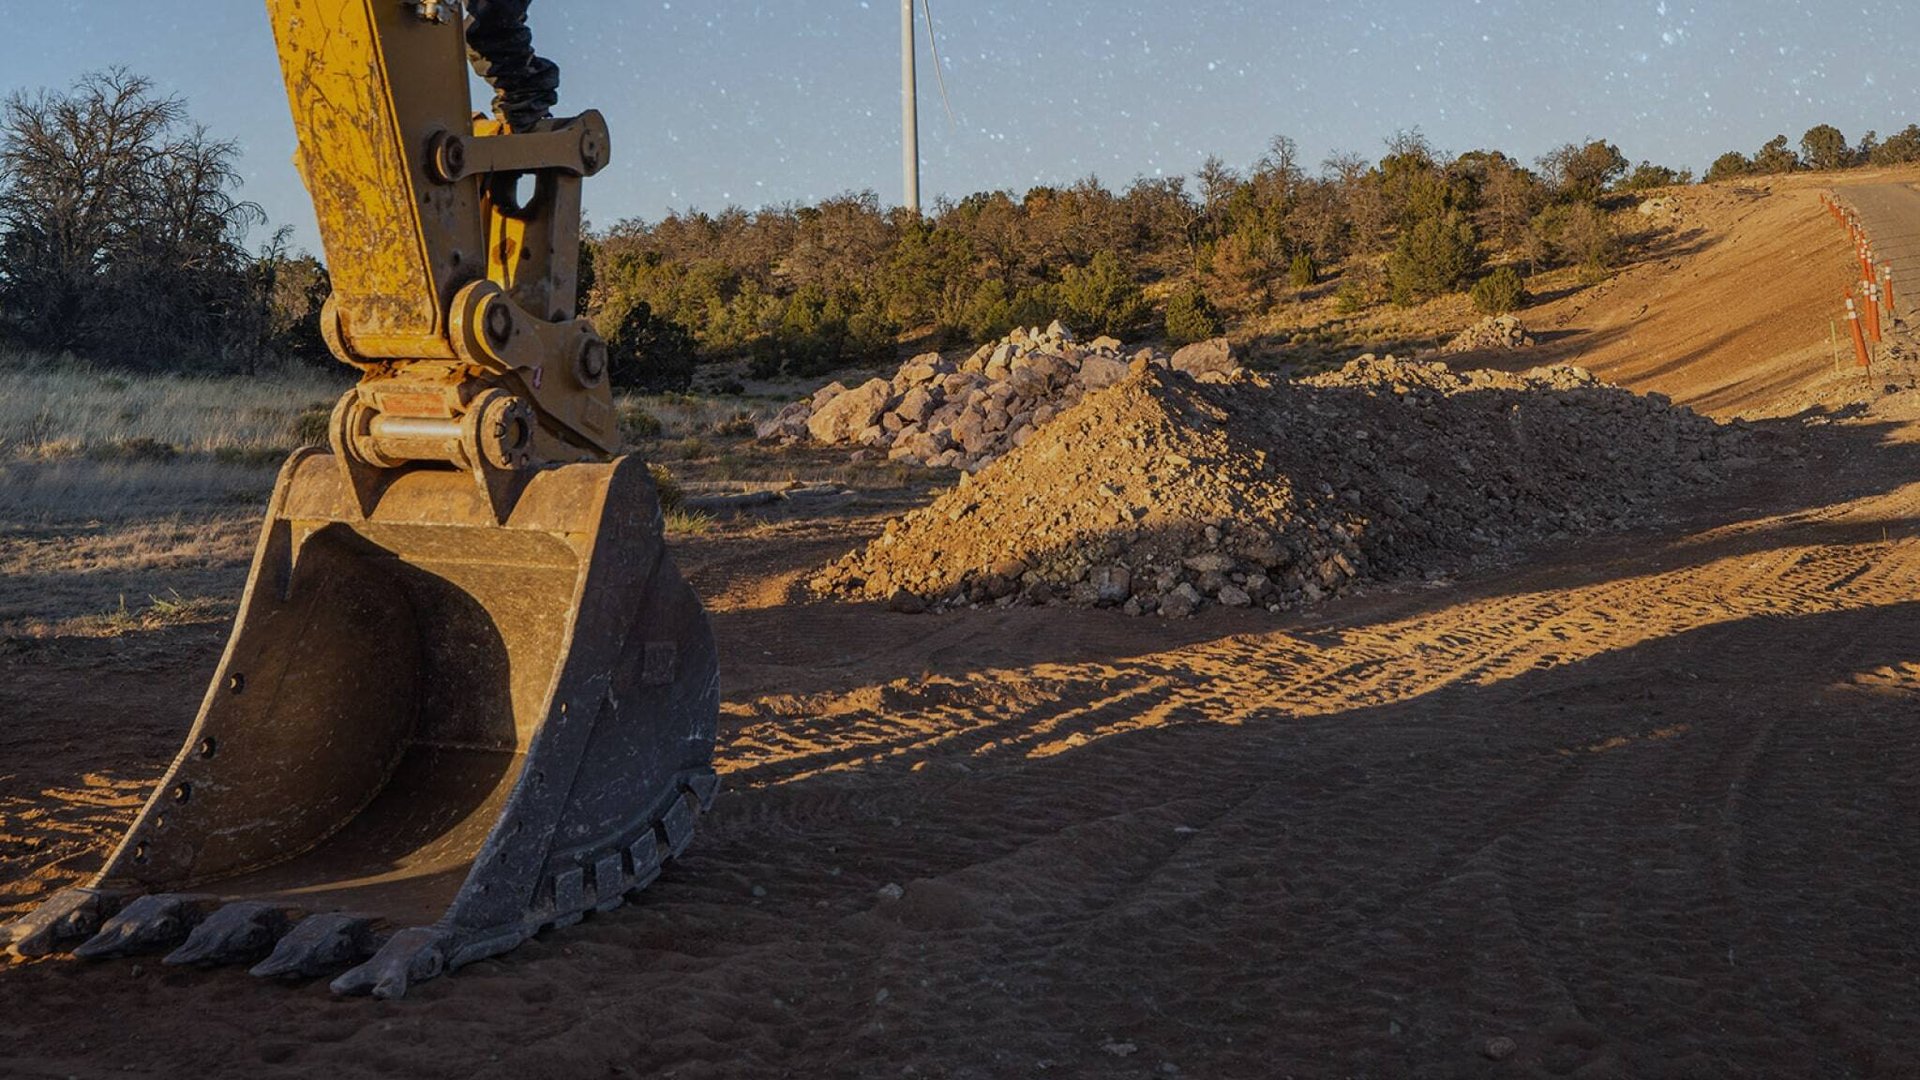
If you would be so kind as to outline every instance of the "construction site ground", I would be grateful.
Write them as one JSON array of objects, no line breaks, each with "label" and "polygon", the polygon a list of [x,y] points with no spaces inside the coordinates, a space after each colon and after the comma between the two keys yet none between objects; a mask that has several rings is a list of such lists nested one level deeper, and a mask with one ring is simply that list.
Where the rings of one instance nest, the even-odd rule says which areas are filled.
[{"label": "construction site ground", "polygon": [[[1633,531],[1539,548],[1497,571],[1367,591],[1289,614],[1211,608],[1195,619],[1130,618],[1114,610],[1016,607],[914,615],[808,597],[808,577],[879,530],[896,505],[858,499],[825,513],[737,519],[678,542],[677,555],[712,610],[724,661],[720,799],[687,856],[637,902],[422,987],[401,1003],[333,1000],[325,987],[163,967],[153,958],[83,964],[63,959],[0,966],[0,1073],[8,1076],[817,1077],[1870,1077],[1920,1072],[1920,523],[1920,391],[1832,360],[1828,325],[1853,271],[1843,233],[1819,209],[1819,185],[1797,180],[1685,189],[1668,251],[1598,286],[1522,313],[1543,344],[1527,353],[1455,358],[1463,367],[1570,361],[1717,416],[1753,416],[1765,464]],[[126,633],[13,639],[0,653],[0,915],[15,913],[98,864],[177,748],[226,635],[212,617]],[[245,541],[203,562],[152,568],[137,587],[160,596],[177,580],[238,591]],[[9,610],[57,593],[85,568],[4,580]]]}]

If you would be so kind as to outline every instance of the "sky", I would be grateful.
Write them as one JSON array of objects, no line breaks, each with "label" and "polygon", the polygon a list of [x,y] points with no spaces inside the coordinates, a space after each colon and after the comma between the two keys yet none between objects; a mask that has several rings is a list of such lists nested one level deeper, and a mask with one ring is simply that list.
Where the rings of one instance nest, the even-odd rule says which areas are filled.
[{"label": "sky", "polygon": [[[1604,137],[1631,158],[1702,171],[1718,154],[1832,122],[1852,140],[1871,127],[1885,134],[1920,120],[1920,83],[1901,51],[1911,14],[1902,3],[1626,0],[928,0],[955,117],[942,110],[924,25],[919,36],[924,197],[1098,179],[1117,188],[1140,176],[1191,175],[1210,153],[1239,168],[1252,164],[1276,134],[1293,138],[1310,167],[1339,151],[1377,157],[1388,135],[1416,127],[1441,151],[1497,148],[1528,161],[1565,142]],[[587,185],[586,210],[594,225],[688,209],[752,208],[871,189],[888,205],[902,201],[898,0],[538,0],[531,7],[537,47],[563,68],[562,112],[600,108],[614,131],[614,164]],[[213,132],[240,145],[244,192],[309,250],[318,247],[311,211],[289,160],[295,147],[269,26],[261,0],[0,0],[19,14],[0,46],[0,93],[64,88],[85,72],[119,64],[151,78]]]}]

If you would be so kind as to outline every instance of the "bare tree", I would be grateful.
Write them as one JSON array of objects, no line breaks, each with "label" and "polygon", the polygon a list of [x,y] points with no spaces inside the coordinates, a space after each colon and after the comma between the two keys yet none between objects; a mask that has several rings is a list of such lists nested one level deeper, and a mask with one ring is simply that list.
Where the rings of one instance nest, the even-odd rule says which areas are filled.
[{"label": "bare tree", "polygon": [[66,93],[15,94],[0,104],[0,328],[28,347],[93,353],[107,359],[153,364],[225,358],[254,339],[252,321],[235,317],[237,307],[256,301],[243,241],[247,228],[265,220],[258,207],[237,197],[236,147],[188,121],[179,99],[158,96],[147,79],[118,68],[85,76]]}]

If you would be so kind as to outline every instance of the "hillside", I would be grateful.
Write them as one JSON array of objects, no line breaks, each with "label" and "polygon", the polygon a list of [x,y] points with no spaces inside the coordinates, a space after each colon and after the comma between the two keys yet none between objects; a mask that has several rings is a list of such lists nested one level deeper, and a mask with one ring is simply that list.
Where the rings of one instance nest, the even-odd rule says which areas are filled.
[{"label": "hillside", "polygon": [[[1844,236],[1820,207],[1820,193],[1836,186],[1897,178],[1920,179],[1920,170],[1906,169],[1764,178],[1671,190],[1680,212],[1651,254],[1600,285],[1533,305],[1520,313],[1541,344],[1533,350],[1499,355],[1476,353],[1452,359],[1457,366],[1525,367],[1554,362],[1578,363],[1606,379],[1642,391],[1658,391],[1716,417],[1764,417],[1796,413],[1836,383],[1829,331],[1857,271]],[[1858,382],[1842,335],[1842,384]]]}]

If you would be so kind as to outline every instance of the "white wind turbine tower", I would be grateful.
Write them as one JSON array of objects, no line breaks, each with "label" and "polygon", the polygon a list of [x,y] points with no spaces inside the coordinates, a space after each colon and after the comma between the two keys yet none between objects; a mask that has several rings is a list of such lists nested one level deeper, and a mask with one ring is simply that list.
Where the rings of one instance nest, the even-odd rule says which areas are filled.
[{"label": "white wind turbine tower", "polygon": [[[901,0],[904,206],[917,217],[921,212],[918,114],[917,101],[917,46],[915,0]],[[934,32],[929,0],[920,0],[927,24],[930,48],[943,103],[950,123],[954,122],[954,114],[948,96]]]}]

